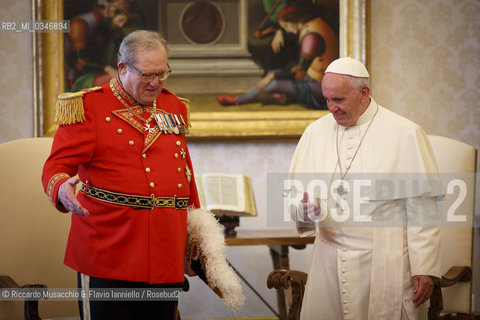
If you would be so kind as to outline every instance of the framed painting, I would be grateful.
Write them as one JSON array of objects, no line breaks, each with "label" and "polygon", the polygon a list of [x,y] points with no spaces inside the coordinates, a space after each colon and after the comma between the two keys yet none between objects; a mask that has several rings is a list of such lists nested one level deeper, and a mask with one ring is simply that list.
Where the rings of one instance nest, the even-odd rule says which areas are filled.
[{"label": "framed painting", "polygon": [[[36,136],[52,136],[55,132],[55,101],[58,94],[67,91],[73,91],[107,82],[116,73],[116,53],[119,44],[125,35],[136,29],[146,29],[160,31],[169,43],[169,63],[173,71],[163,86],[179,96],[189,99],[191,124],[189,139],[195,141],[228,140],[297,140],[308,124],[327,113],[325,106],[313,105],[283,93],[263,95],[255,87],[274,70],[291,70],[299,60],[299,38],[306,26],[319,19],[327,24],[333,31],[336,47],[330,45],[328,39],[322,50],[335,47],[335,56],[352,56],[368,65],[367,46],[367,0],[297,0],[294,8],[288,1],[280,0],[261,1],[256,0],[35,0],[33,15],[36,20],[67,20],[70,24],[69,33],[34,33],[34,98],[36,122]],[[287,23],[292,12],[297,14],[297,29],[289,33]],[[280,54],[272,49],[274,40],[280,32],[283,38]],[[310,14],[305,18],[298,18],[301,12]]]}]

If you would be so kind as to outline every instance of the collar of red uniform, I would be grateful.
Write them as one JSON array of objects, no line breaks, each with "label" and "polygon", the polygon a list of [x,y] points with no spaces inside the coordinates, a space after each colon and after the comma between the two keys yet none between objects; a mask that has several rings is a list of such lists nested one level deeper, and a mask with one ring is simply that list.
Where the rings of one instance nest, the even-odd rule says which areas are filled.
[{"label": "collar of red uniform", "polygon": [[[119,77],[118,73],[117,76],[111,79],[109,84],[112,91],[115,96],[120,100],[122,100],[126,102],[131,106],[142,106],[143,108],[143,105],[139,104],[124,88],[119,78]],[[168,89],[162,88],[161,92],[169,94],[172,94]],[[151,104],[147,106],[152,106],[152,104]]]},{"label": "collar of red uniform", "polygon": [[126,91],[123,87],[120,80],[118,74],[117,76],[112,78],[110,81],[110,87],[114,94],[118,99],[123,98],[123,100],[132,106],[136,106],[139,105],[135,99],[129,94]]}]

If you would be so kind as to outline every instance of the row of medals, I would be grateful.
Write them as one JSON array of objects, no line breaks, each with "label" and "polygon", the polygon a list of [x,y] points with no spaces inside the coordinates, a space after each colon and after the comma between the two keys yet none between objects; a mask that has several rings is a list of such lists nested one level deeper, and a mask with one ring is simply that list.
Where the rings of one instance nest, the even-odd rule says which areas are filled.
[{"label": "row of medals", "polygon": [[173,133],[177,135],[180,134],[189,134],[189,130],[187,125],[182,115],[178,114],[156,113],[154,116],[155,121],[162,132],[171,134]]}]

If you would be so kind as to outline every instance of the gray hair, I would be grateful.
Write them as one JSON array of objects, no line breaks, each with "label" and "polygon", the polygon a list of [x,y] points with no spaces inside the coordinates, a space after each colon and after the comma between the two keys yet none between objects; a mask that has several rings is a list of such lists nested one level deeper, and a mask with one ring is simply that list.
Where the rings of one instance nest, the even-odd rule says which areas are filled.
[{"label": "gray hair", "polygon": [[159,33],[154,31],[142,30],[138,30],[129,34],[123,39],[118,52],[117,58],[117,62],[124,61],[122,62],[133,64],[135,61],[136,53],[140,50],[152,50],[157,49],[163,47],[168,51],[167,42],[163,36]]},{"label": "gray hair", "polygon": [[358,77],[348,76],[350,87],[353,89],[360,89],[364,87],[366,87],[370,88],[371,84],[370,79],[369,77]]}]

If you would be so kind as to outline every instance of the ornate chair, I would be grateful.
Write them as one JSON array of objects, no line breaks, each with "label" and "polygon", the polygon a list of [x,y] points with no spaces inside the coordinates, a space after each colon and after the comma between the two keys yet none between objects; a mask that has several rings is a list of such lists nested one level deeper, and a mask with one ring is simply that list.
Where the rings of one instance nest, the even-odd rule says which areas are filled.
[{"label": "ornate chair", "polygon": [[[473,319],[471,294],[472,290],[472,284],[473,228],[469,227],[447,227],[441,228],[441,267],[443,274],[442,278],[435,281],[435,287],[434,292],[429,302],[428,314],[419,314],[421,319],[428,317],[429,320],[439,319],[442,311],[446,314],[456,314],[456,319]],[[439,136],[429,136],[433,151],[435,155],[440,172],[445,173],[447,178],[454,178],[456,173],[462,180],[468,175],[467,188],[475,188],[475,178],[477,154],[476,149],[462,142]],[[305,284],[307,279],[307,274],[303,272],[294,270],[274,270],[268,275],[267,284],[268,288],[285,289],[291,292],[291,300],[287,320],[299,319]],[[472,221],[474,216],[474,197],[466,198],[462,206],[462,215],[467,216],[467,221]],[[449,181],[442,180],[445,190]],[[474,194],[473,190],[468,190],[469,194]]]},{"label": "ornate chair", "polygon": [[[5,288],[28,287],[76,288],[76,273],[62,264],[70,222],[70,215],[61,215],[49,202],[43,191],[41,176],[43,164],[49,154],[52,142],[52,138],[30,138],[12,141],[0,144],[0,231],[0,289]],[[0,301],[0,319],[40,319],[37,301],[25,301],[24,306],[22,301]],[[78,316],[77,301],[41,301],[40,303],[40,314],[45,318]]]},{"label": "ornate chair", "polygon": [[305,289],[305,285],[307,280],[307,273],[301,271],[295,270],[273,270],[269,275],[267,279],[267,284],[268,288],[282,289],[286,289],[288,293],[289,299],[289,308],[288,313],[287,320],[295,320],[300,318],[300,313]]}]

